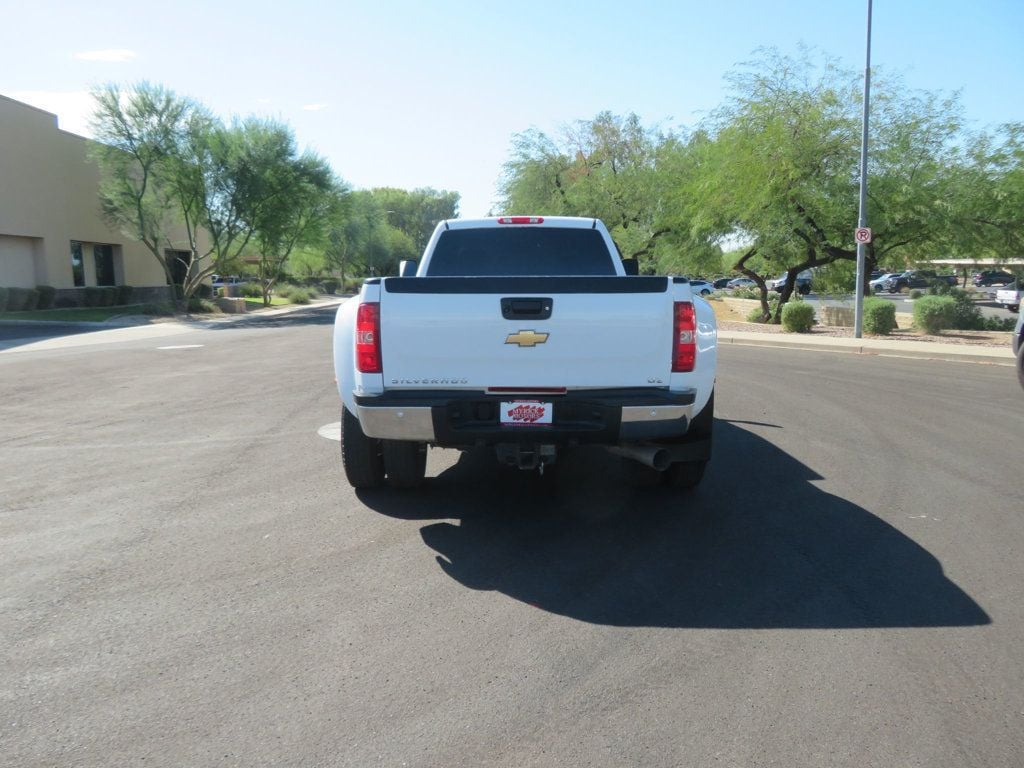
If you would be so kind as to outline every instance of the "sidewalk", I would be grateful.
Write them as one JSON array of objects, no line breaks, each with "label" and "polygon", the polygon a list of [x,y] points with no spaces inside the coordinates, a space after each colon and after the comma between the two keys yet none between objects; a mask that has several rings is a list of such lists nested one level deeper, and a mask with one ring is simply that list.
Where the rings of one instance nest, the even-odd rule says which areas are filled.
[{"label": "sidewalk", "polygon": [[750,346],[777,347],[825,352],[861,354],[907,358],[931,359],[1001,365],[1013,367],[1016,360],[1008,343],[1005,348],[951,344],[923,341],[891,340],[880,338],[849,338],[821,336],[817,337],[793,333],[767,333],[736,331],[719,331],[718,338],[720,345],[733,344]]}]

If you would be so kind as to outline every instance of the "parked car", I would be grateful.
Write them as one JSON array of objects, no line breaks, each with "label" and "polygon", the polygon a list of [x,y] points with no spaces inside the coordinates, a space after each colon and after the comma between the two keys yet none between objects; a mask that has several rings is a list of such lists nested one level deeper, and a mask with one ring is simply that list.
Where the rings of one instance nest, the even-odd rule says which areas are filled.
[{"label": "parked car", "polygon": [[884,291],[889,280],[898,277],[901,273],[883,273],[870,280],[869,285],[872,293],[878,293]]},{"label": "parked car", "polygon": [[689,281],[692,291],[696,294],[703,296],[707,296],[714,292],[715,288],[714,284],[705,280],[693,279]]},{"label": "parked car", "polygon": [[1008,272],[1000,270],[991,271],[976,272],[973,276],[973,284],[978,287],[984,287],[996,285],[1007,285],[1015,280],[1015,276]]},{"label": "parked car", "polygon": [[[810,293],[812,282],[812,273],[808,270],[798,273],[795,283],[794,288],[800,295],[806,295]],[[771,290],[781,293],[785,285],[787,278],[787,273],[784,273],[775,279],[766,281],[766,287]]]},{"label": "parked car", "polygon": [[727,288],[729,283],[733,278],[729,277],[722,277],[714,280],[712,284],[716,290],[723,290]]},{"label": "parked car", "polygon": [[938,275],[932,270],[908,270],[890,279],[885,283],[886,289],[889,293],[907,292],[912,289],[919,289],[928,288],[938,281],[943,281],[952,286],[957,286],[957,279],[955,275]]},{"label": "parked car", "polygon": [[1024,286],[1019,280],[1013,282],[998,290],[995,297],[996,303],[1012,312],[1016,313],[1020,309],[1022,298],[1024,298]]},{"label": "parked car", "polygon": [[731,289],[750,287],[756,287],[757,285],[752,279],[745,277],[731,279],[727,284],[727,289],[733,290]]}]

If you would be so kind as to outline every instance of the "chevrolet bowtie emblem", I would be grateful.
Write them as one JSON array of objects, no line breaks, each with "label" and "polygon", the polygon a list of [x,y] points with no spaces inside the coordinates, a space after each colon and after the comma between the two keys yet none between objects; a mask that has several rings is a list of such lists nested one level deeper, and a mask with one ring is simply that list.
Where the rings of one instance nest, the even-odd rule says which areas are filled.
[{"label": "chevrolet bowtie emblem", "polygon": [[533,347],[539,344],[545,343],[549,335],[548,333],[538,333],[532,330],[521,330],[516,333],[508,335],[505,342],[507,344],[515,344],[521,347]]}]

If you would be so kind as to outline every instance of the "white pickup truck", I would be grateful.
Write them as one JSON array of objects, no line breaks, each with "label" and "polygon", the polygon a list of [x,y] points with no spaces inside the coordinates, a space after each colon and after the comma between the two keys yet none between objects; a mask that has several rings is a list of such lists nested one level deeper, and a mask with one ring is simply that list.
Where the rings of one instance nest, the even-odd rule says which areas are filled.
[{"label": "white pickup truck", "polygon": [[601,445],[624,457],[628,476],[648,482],[662,478],[679,489],[697,486],[711,453],[717,334],[714,312],[706,301],[694,295],[686,278],[636,276],[635,261],[623,260],[602,222],[588,218],[519,216],[440,222],[419,263],[403,262],[400,277],[367,278],[358,297],[340,306],[334,328],[334,363],[341,400],[341,450],[346,479],[356,488],[417,486],[424,479],[427,446],[463,449],[492,447],[501,463],[542,471],[564,450],[581,445]]},{"label": "white pickup truck", "polygon": [[996,303],[1015,313],[1020,309],[1021,300],[1024,295],[1024,288],[1018,278],[1018,280],[996,291],[995,298]]}]

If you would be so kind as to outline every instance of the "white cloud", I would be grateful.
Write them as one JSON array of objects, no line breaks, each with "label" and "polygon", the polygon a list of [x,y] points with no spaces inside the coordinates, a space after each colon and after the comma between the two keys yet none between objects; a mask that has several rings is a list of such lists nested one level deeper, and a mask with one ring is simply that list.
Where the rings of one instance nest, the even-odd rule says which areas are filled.
[{"label": "white cloud", "polygon": [[303,105],[302,108],[305,111],[310,111],[314,112],[323,110],[329,105],[325,103],[314,103],[312,104]]},{"label": "white cloud", "polygon": [[74,53],[73,57],[78,60],[99,62],[116,63],[121,63],[130,61],[136,58],[138,54],[134,51],[127,49],[102,49],[98,50],[83,51]]},{"label": "white cloud", "polygon": [[63,130],[83,136],[91,137],[89,122],[95,106],[91,94],[86,91],[57,92],[53,91],[14,91],[3,94],[9,97],[57,115],[59,127]]}]

